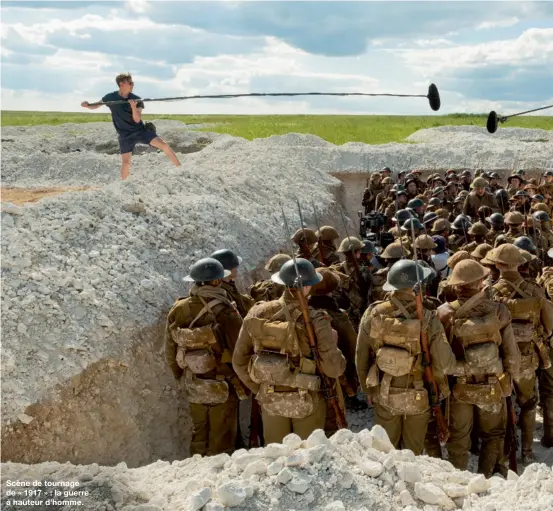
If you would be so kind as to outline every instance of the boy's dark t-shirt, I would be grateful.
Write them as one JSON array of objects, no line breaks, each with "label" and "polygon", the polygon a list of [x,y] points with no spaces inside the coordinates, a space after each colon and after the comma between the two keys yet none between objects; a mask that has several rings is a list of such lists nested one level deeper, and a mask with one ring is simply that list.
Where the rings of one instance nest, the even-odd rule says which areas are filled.
[{"label": "boy's dark t-shirt", "polygon": [[[132,117],[132,111],[131,106],[127,103],[120,103],[122,104],[107,105],[111,112],[113,124],[118,134],[122,137],[127,137],[143,130],[144,126],[143,122],[135,123]],[[119,101],[126,98],[124,98],[119,95],[119,91],[115,91],[105,95],[102,99],[103,102],[114,101]],[[130,92],[127,99],[140,99],[140,97]],[[144,103],[139,101],[137,105],[139,107],[144,108]]]}]

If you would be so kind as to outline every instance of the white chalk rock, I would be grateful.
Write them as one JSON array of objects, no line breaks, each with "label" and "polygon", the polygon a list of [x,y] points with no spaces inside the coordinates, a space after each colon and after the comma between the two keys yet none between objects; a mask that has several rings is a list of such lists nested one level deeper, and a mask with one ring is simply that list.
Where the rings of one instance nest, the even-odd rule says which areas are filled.
[{"label": "white chalk rock", "polygon": [[215,468],[222,468],[225,464],[225,463],[231,459],[228,453],[222,453],[217,455],[215,455],[207,458],[210,467]]},{"label": "white chalk rock", "polygon": [[308,490],[304,495],[303,498],[305,503],[308,505],[314,502],[315,498],[314,494],[312,490]]},{"label": "white chalk rock", "polygon": [[263,474],[267,472],[267,463],[262,460],[257,460],[247,466],[243,472],[242,477],[247,478],[255,474]]},{"label": "white chalk rock", "polygon": [[371,433],[373,438],[372,443],[372,447],[382,452],[387,453],[395,449],[394,448],[389,438],[387,433],[383,427],[379,425],[376,425],[372,428]]},{"label": "white chalk rock", "polygon": [[434,505],[437,504],[441,504],[448,499],[447,495],[439,487],[432,483],[426,483],[417,482],[415,485],[415,494],[417,498],[426,503]]},{"label": "white chalk rock", "polygon": [[390,470],[394,467],[395,463],[394,458],[390,455],[392,454],[385,454],[380,461],[383,465],[385,469],[389,471]]},{"label": "white chalk rock", "polygon": [[422,476],[419,467],[415,463],[409,462],[397,462],[396,468],[399,478],[405,482],[408,483],[414,484],[422,480]]},{"label": "white chalk rock", "polygon": [[287,457],[285,461],[285,466],[290,467],[298,467],[306,464],[308,461],[307,457],[303,451],[299,451]]},{"label": "white chalk rock", "polygon": [[302,494],[305,493],[308,489],[311,482],[311,478],[302,474],[298,474],[293,477],[293,479],[285,486],[291,491]]},{"label": "white chalk rock", "polygon": [[276,443],[269,443],[264,449],[264,457],[271,458],[278,458],[282,456],[287,456],[290,454],[290,450],[288,446]]},{"label": "white chalk rock", "polygon": [[286,446],[291,450],[293,450],[297,449],[301,446],[302,442],[301,438],[296,434],[294,433],[290,433],[283,438],[282,444]]},{"label": "white chalk rock", "polygon": [[186,508],[192,511],[197,511],[207,504],[207,503],[212,497],[212,488],[204,487],[200,491],[193,494],[188,497],[187,505],[189,506]]},{"label": "white chalk rock", "polygon": [[369,460],[363,460],[358,464],[364,474],[374,478],[380,476],[385,469],[381,463]]},{"label": "white chalk rock", "polygon": [[411,494],[407,489],[401,491],[399,497],[401,502],[403,506],[416,505],[416,503]]},{"label": "white chalk rock", "polygon": [[205,511],[225,511],[225,506],[217,502],[208,502],[205,507]]},{"label": "white chalk rock", "polygon": [[246,499],[247,495],[245,489],[236,481],[230,481],[223,484],[217,488],[218,500],[224,505],[230,507],[234,507],[239,505]]},{"label": "white chalk rock", "polygon": [[372,448],[373,446],[373,437],[371,433],[368,429],[363,429],[363,430],[358,433],[357,432],[356,439],[363,447],[368,448]]},{"label": "white chalk rock", "polygon": [[394,487],[394,491],[397,493],[400,493],[407,488],[405,482],[401,480],[399,480],[395,483]]},{"label": "white chalk rock", "polygon": [[340,429],[330,437],[330,442],[335,445],[342,445],[350,441],[354,437],[354,433],[348,429]]},{"label": "white chalk rock", "polygon": [[454,483],[446,483],[442,486],[444,491],[450,498],[454,498],[453,499],[466,496],[468,493],[467,487],[465,486]]},{"label": "white chalk rock", "polygon": [[237,457],[236,458],[232,457],[234,462],[236,466],[243,470],[250,464],[262,458],[264,456],[259,453],[254,453],[250,452]]},{"label": "white chalk rock", "polygon": [[544,481],[543,486],[543,490],[550,493],[553,493],[553,479],[549,479],[551,480]]},{"label": "white chalk rock", "polygon": [[306,447],[309,448],[314,447],[320,445],[326,445],[331,444],[329,440],[326,436],[324,430],[320,429],[317,429],[310,434],[306,441]]},{"label": "white chalk rock", "polygon": [[338,500],[330,503],[325,506],[324,509],[326,511],[345,511],[346,509],[342,501]]},{"label": "white chalk rock", "polygon": [[311,464],[320,462],[324,455],[327,451],[327,446],[322,444],[309,448],[304,451],[304,455],[307,459],[308,463],[312,463]]},{"label": "white chalk rock", "polygon": [[339,486],[344,489],[349,489],[353,483],[353,475],[351,472],[347,471],[342,473],[339,478],[338,481]]},{"label": "white chalk rock", "polygon": [[475,493],[477,494],[485,492],[491,487],[491,482],[482,474],[478,474],[471,479],[468,485],[468,493]]},{"label": "white chalk rock", "polygon": [[287,483],[292,479],[293,475],[292,471],[288,468],[284,468],[278,473],[277,477],[277,481],[282,484],[286,484]]},{"label": "white chalk rock", "polygon": [[507,474],[507,478],[505,478],[509,481],[517,481],[519,480],[519,476],[516,473],[509,469]]},{"label": "white chalk rock", "polygon": [[267,475],[271,476],[274,475],[278,474],[284,467],[284,462],[281,460],[276,460],[268,465],[267,468]]},{"label": "white chalk rock", "polygon": [[395,450],[390,453],[390,455],[393,459],[393,460],[397,462],[404,461],[415,461],[416,457],[413,451],[407,449],[404,449],[400,450]]}]

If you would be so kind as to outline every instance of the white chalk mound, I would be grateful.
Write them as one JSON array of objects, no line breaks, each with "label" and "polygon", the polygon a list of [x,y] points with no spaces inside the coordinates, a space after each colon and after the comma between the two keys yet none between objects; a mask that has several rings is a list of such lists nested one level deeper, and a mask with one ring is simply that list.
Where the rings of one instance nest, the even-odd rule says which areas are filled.
[{"label": "white chalk mound", "polygon": [[[290,435],[279,444],[210,457],[197,456],[172,463],[161,461],[135,469],[127,469],[125,462],[113,467],[93,465],[75,466],[70,464],[44,463],[29,466],[9,463],[2,464],[2,491],[4,504],[9,481],[40,481],[44,499],[60,484],[72,484],[74,493],[86,510],[119,509],[124,511],[155,510],[171,511],[194,510],[274,510],[305,509],[335,511],[388,510],[499,510],[507,509],[544,510],[553,508],[553,476],[551,468],[543,464],[533,464],[518,478],[493,477],[487,481],[483,476],[455,470],[449,462],[425,456],[415,457],[411,451],[388,449],[389,441],[380,427],[376,426],[371,430],[345,434],[342,430],[327,439],[321,430],[315,431],[307,440],[297,443],[297,435]],[[363,446],[373,438],[372,447],[369,452]]]}]

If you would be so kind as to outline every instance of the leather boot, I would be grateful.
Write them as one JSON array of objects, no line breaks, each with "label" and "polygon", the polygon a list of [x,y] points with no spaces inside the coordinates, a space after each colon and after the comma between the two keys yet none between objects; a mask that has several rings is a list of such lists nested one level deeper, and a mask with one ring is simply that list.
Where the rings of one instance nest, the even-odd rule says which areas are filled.
[{"label": "leather boot", "polygon": [[504,438],[493,438],[486,441],[483,441],[480,450],[480,454],[478,462],[478,473],[484,474],[486,478],[490,478],[492,476],[497,465],[503,457],[504,442]]},{"label": "leather boot", "polygon": [[533,449],[533,437],[536,415],[536,411],[535,407],[530,409],[522,409],[520,413],[519,424],[521,431],[522,461],[523,464],[529,464],[533,462],[533,457],[532,453]]}]

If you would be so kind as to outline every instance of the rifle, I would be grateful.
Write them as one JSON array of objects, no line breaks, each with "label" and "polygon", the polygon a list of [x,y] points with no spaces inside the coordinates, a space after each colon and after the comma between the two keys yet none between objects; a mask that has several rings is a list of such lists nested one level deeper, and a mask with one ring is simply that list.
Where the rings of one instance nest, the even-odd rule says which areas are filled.
[{"label": "rifle", "polygon": [[350,244],[351,249],[352,247],[351,253],[351,257],[356,275],[359,279],[360,275],[360,271],[359,264],[355,256],[353,249],[353,245],[350,238],[347,227],[344,214],[342,208],[340,208],[341,215],[344,226],[345,232],[346,232],[346,236]]},{"label": "rifle", "polygon": [[[314,356],[318,372],[322,382],[322,391],[325,399],[331,406],[336,416],[336,422],[339,429],[348,428],[345,416],[339,406],[336,392],[332,391],[332,386],[329,377],[323,372],[321,364],[320,355],[316,341],[314,331],[311,322],[306,298],[304,294],[304,289],[297,265],[295,254],[292,255],[297,277],[297,283],[299,286],[295,293],[300,305],[301,311],[305,322],[310,346]],[[281,203],[281,208],[287,239],[290,240],[291,235],[282,205]],[[334,389],[338,384],[337,380]]]},{"label": "rifle", "polygon": [[[431,360],[427,330],[424,328],[423,319],[424,321],[423,306],[422,285],[423,275],[419,275],[419,266],[416,248],[414,251],[414,258],[416,265],[417,272],[416,299],[416,306],[417,316],[421,324],[421,333],[422,363],[424,370],[424,379],[427,381],[431,407],[436,421],[438,437],[441,445],[445,445],[449,437],[449,431],[447,422],[443,414],[439,400],[439,389],[436,381],[434,377],[431,365]],[[415,237],[413,221],[411,225],[413,240]],[[411,213],[411,218],[415,217]]]},{"label": "rifle", "polygon": [[312,203],[312,204],[315,220],[319,234],[318,239],[318,246],[320,254],[322,264],[326,266],[328,266],[328,262],[325,257],[323,249],[321,232],[321,228],[318,217],[316,208],[314,203]]},{"label": "rifle", "polygon": [[518,474],[517,463],[518,441],[516,426],[516,416],[512,400],[512,396],[508,396],[506,399],[506,403],[508,416],[508,420],[506,433],[506,437],[504,445],[504,455],[508,455],[509,459],[509,468],[514,472]]},{"label": "rifle", "polygon": [[300,221],[304,243],[307,251],[306,254],[309,259],[313,258],[311,250],[309,248],[307,243],[307,239],[305,234],[305,230],[302,213],[301,208],[299,202],[300,201],[296,198],[297,203],[299,212]]}]

